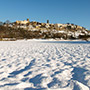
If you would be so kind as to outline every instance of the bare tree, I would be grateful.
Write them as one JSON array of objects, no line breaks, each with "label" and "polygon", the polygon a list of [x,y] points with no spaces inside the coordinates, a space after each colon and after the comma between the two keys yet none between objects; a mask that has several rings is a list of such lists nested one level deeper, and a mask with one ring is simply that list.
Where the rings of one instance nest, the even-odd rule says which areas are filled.
[{"label": "bare tree", "polygon": [[10,21],[8,20],[6,20],[5,23],[7,26],[7,28],[10,23]]}]

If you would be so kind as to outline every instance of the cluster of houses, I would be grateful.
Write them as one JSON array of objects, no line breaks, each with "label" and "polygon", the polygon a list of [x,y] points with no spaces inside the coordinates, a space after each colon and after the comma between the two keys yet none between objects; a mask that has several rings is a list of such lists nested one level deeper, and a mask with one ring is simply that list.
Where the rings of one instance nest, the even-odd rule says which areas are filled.
[{"label": "cluster of houses", "polygon": [[[62,38],[73,38],[71,37],[75,38],[79,38],[81,36],[90,36],[90,32],[86,29],[85,28],[78,25],[68,23],[66,24],[62,24],[58,23],[54,24],[49,23],[49,20],[47,20],[47,23],[42,23],[34,21],[30,21],[28,18],[27,20],[19,21],[18,20],[12,23],[9,23],[9,21],[5,22],[7,23],[2,24],[2,23],[1,21],[0,25],[2,25],[5,27],[10,27],[16,30],[17,28],[17,30],[22,29],[29,31],[32,31],[32,33],[36,35],[33,35],[32,34],[33,37],[37,35],[36,34],[37,33],[40,37],[44,38],[47,37],[51,38],[49,37]],[[10,38],[10,40],[16,40],[15,39],[17,38]],[[9,40],[8,38],[3,38],[3,40]],[[34,30],[35,31],[37,32],[35,33],[33,33]]]},{"label": "cluster of houses", "polygon": [[59,23],[55,24],[50,24],[48,19],[47,22],[48,23],[42,23],[34,21],[30,22],[28,18],[27,20],[21,21],[17,21],[13,23],[8,24],[6,23],[3,25],[6,26],[16,28],[22,28],[26,30],[54,30],[52,29],[57,30],[63,30],[68,28],[71,29],[76,30],[80,29],[81,30],[86,28],[76,25],[67,23],[68,24],[57,24]]}]

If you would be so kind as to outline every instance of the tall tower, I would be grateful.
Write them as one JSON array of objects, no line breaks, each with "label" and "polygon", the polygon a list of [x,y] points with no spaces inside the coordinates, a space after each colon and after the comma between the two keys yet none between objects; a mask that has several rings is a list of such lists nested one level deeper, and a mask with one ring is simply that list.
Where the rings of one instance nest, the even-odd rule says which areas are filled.
[{"label": "tall tower", "polygon": [[29,22],[29,18],[27,18],[28,23]]},{"label": "tall tower", "polygon": [[47,20],[47,23],[49,23],[49,20]]}]

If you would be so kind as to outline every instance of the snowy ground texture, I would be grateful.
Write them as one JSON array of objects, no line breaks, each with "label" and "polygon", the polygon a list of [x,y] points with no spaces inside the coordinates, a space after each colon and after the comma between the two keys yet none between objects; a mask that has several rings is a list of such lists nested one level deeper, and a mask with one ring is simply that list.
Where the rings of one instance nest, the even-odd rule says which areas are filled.
[{"label": "snowy ground texture", "polygon": [[90,88],[90,43],[85,44],[83,43],[58,43],[57,41],[57,43],[50,41],[49,42],[43,41],[45,42],[37,41],[1,41],[0,44],[0,90],[89,90]]}]

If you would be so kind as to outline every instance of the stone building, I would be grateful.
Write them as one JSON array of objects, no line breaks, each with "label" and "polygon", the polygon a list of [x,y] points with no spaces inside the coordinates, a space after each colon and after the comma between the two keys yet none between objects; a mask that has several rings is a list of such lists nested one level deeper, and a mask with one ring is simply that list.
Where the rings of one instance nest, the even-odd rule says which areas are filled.
[{"label": "stone building", "polygon": [[30,22],[28,18],[27,20],[21,21],[16,21],[16,24],[26,24]]}]

